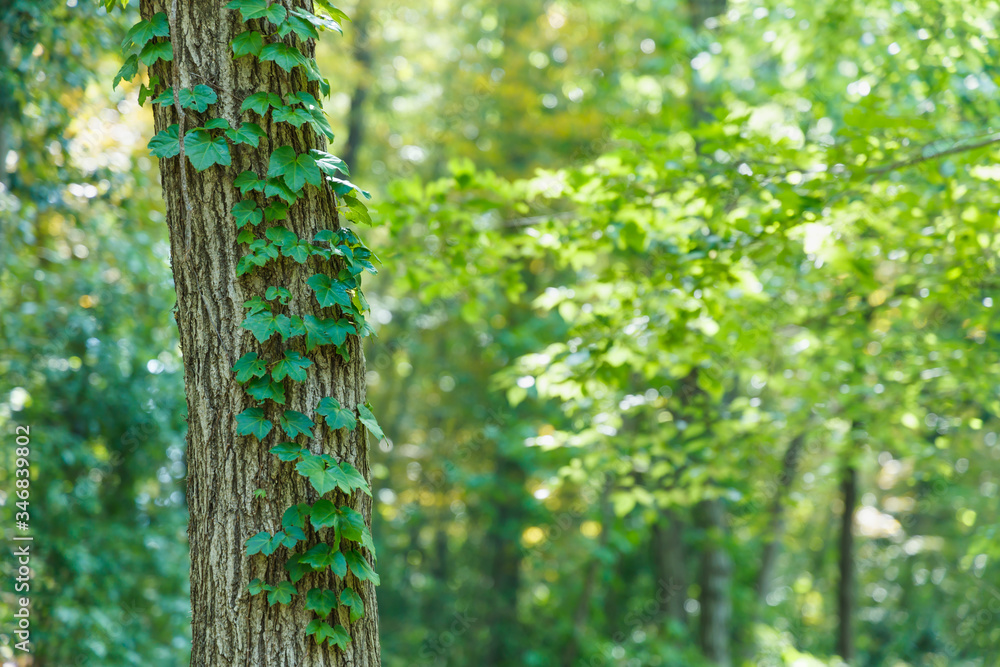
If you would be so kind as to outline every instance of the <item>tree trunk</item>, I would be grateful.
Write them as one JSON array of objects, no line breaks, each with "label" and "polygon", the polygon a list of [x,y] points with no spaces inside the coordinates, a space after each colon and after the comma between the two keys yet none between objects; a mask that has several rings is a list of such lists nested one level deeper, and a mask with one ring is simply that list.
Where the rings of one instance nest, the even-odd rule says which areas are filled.
[{"label": "tree trunk", "polygon": [[791,487],[797,468],[806,433],[802,433],[794,438],[789,444],[783,458],[781,474],[775,486],[768,526],[767,539],[762,551],[761,562],[757,583],[758,605],[758,614],[771,590],[774,571],[784,530],[784,521],[785,499]]},{"label": "tree trunk", "polygon": [[[283,566],[288,554],[283,546],[274,556],[247,556],[245,542],[260,531],[278,532],[283,512],[293,504],[317,501],[318,496],[291,463],[280,462],[268,449],[287,439],[276,425],[262,441],[238,434],[235,416],[255,403],[244,393],[231,368],[243,354],[253,351],[275,360],[287,346],[312,360],[305,382],[286,382],[286,409],[302,412],[317,422],[307,446],[314,453],[325,453],[352,464],[370,481],[365,428],[332,431],[314,411],[321,398],[331,396],[350,409],[365,401],[365,364],[360,339],[349,335],[345,345],[350,361],[343,361],[331,344],[307,352],[301,335],[282,344],[276,336],[261,344],[240,325],[246,313],[242,304],[271,286],[286,287],[292,294],[287,306],[274,306],[274,313],[321,314],[307,279],[316,272],[337,274],[332,264],[314,256],[302,265],[282,256],[240,278],[235,271],[242,252],[230,208],[244,198],[233,185],[234,177],[248,169],[263,178],[271,150],[288,144],[299,154],[325,144],[311,129],[254,117],[248,112],[241,119],[260,123],[267,134],[259,148],[231,144],[232,167],[216,165],[197,173],[183,155],[161,159],[161,179],[170,236],[172,266],[177,295],[177,320],[184,367],[188,415],[187,451],[192,620],[192,667],[287,667],[374,666],[380,664],[376,600],[372,583],[338,579],[331,570],[305,575],[291,604],[269,606],[265,595],[250,595],[246,586],[254,577],[273,585],[289,578]],[[174,62],[159,61],[151,72],[176,91],[205,83],[217,93],[219,101],[203,113],[154,104],[156,131],[179,122],[180,135],[216,116],[239,127],[241,102],[251,94],[266,90],[284,96],[301,89],[319,95],[300,67],[289,72],[251,57],[234,60],[228,42],[245,29],[238,11],[226,10],[221,0],[141,0],[143,18],[162,11],[168,15]],[[352,639],[344,650],[316,642],[304,630],[315,615],[304,608],[305,592],[316,587],[339,592],[346,582],[364,599],[365,615],[351,624],[343,607],[335,608],[333,622],[347,627]],[[303,239],[312,239],[320,229],[338,229],[335,195],[325,186],[308,189],[280,223]],[[372,503],[368,496],[358,492],[336,498],[337,504],[352,504],[370,527]],[[303,54],[312,57],[313,42],[298,43]],[[264,407],[271,422],[278,423],[275,407]],[[306,547],[319,542],[313,530]],[[266,498],[254,498],[257,488],[266,491]],[[311,0],[296,0],[309,11]]]},{"label": "tree trunk", "polygon": [[369,93],[370,81],[372,77],[372,60],[368,30],[371,18],[368,0],[362,0],[358,4],[353,22],[354,34],[353,54],[358,70],[358,78],[354,93],[351,98],[347,122],[348,133],[343,158],[353,168],[357,163],[357,157],[364,139],[365,127],[365,106]]},{"label": "tree trunk", "polygon": [[854,608],[855,573],[853,556],[854,548],[853,519],[857,502],[857,471],[853,465],[849,465],[844,469],[841,488],[844,507],[841,522],[841,530],[839,548],[839,571],[838,602],[839,622],[837,644],[837,654],[846,662],[850,663],[854,656],[854,638],[852,628]]},{"label": "tree trunk", "polygon": [[496,464],[497,495],[495,514],[487,536],[488,551],[493,555],[490,565],[493,593],[490,605],[490,636],[483,664],[489,667],[503,667],[522,663],[517,657],[517,647],[522,636],[518,629],[517,607],[520,582],[520,569],[522,554],[519,542],[523,523],[521,497],[526,477],[526,473],[518,460],[498,450]]},{"label": "tree trunk", "polygon": [[656,589],[660,595],[664,595],[663,612],[667,618],[682,625],[686,624],[687,616],[684,606],[687,588],[687,576],[683,538],[683,524],[676,510],[667,509],[662,511],[659,521],[651,527],[651,547],[653,563],[653,570],[656,576]]},{"label": "tree trunk", "polygon": [[702,566],[700,579],[701,595],[700,604],[699,641],[704,655],[720,667],[729,667],[731,663],[729,632],[732,610],[730,592],[733,564],[721,541],[726,528],[724,510],[720,499],[702,501],[695,511],[700,528],[707,532],[705,547],[702,554]]}]

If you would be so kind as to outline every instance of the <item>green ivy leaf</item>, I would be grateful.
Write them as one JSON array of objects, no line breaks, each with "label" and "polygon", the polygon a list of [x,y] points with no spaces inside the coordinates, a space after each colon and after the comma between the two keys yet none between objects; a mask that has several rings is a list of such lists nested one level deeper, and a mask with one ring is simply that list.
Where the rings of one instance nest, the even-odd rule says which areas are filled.
[{"label": "green ivy leaf", "polygon": [[304,124],[311,121],[312,117],[308,111],[303,109],[287,106],[283,106],[273,111],[272,115],[274,122],[283,122],[299,127]]},{"label": "green ivy leaf", "polygon": [[297,594],[297,590],[291,582],[287,581],[282,581],[276,586],[274,590],[269,592],[267,597],[269,605],[273,606],[276,603],[286,605],[290,603],[293,596]]},{"label": "green ivy leaf", "polygon": [[241,323],[241,327],[248,330],[252,333],[259,343],[262,343],[269,339],[273,334],[280,331],[281,322],[279,318],[289,319],[285,315],[275,315],[269,312],[265,311],[250,315]]},{"label": "green ivy leaf", "polygon": [[152,156],[160,158],[166,158],[173,157],[179,154],[180,150],[179,133],[179,128],[177,124],[172,124],[165,130],[161,131],[152,137],[148,144],[148,148]]},{"label": "green ivy leaf", "polygon": [[265,292],[265,298],[268,300],[272,300],[279,299],[282,304],[287,305],[287,304],[291,298],[291,293],[287,288],[274,286],[269,286]]},{"label": "green ivy leaf", "polygon": [[306,66],[307,61],[305,57],[297,48],[279,42],[267,45],[260,51],[259,60],[266,62],[268,61],[273,62],[286,71],[289,72],[296,67],[301,66]]},{"label": "green ivy leaf", "polygon": [[270,304],[269,304],[259,296],[256,295],[243,303],[243,307],[249,309],[248,315],[252,315],[262,311],[270,312]]},{"label": "green ivy leaf", "polygon": [[226,129],[230,128],[229,122],[223,118],[214,118],[205,123],[204,128],[208,130],[215,129]]},{"label": "green ivy leaf", "polygon": [[324,621],[320,619],[314,619],[307,624],[305,632],[307,636],[312,635],[318,646],[329,640],[332,641],[337,636],[334,628]]},{"label": "green ivy leaf", "polygon": [[293,10],[292,15],[288,17],[278,30],[279,36],[284,37],[293,32],[303,41],[310,39],[318,39],[319,35],[318,31],[311,23],[300,17],[296,16]]},{"label": "green ivy leaf", "polygon": [[268,590],[273,587],[266,586],[259,578],[255,578],[250,582],[248,586],[248,590],[251,595],[257,595],[266,590]]},{"label": "green ivy leaf", "polygon": [[258,358],[257,352],[248,352],[240,358],[232,368],[232,371],[236,373],[237,382],[244,383],[255,377],[261,377],[265,375],[266,371],[266,365],[264,361]]},{"label": "green ivy leaf", "polygon": [[[248,229],[242,229],[239,233],[237,237],[237,242],[239,243],[250,244],[256,241],[256,237],[252,231]],[[241,262],[245,260],[245,258],[241,258]]]},{"label": "green ivy leaf", "polygon": [[341,604],[350,609],[350,622],[353,623],[363,617],[365,609],[362,598],[352,588],[346,587],[341,591],[339,599]]},{"label": "green ivy leaf", "polygon": [[285,100],[288,105],[301,104],[308,108],[313,107],[318,108],[322,108],[321,103],[311,94],[306,91],[294,91],[286,96]]},{"label": "green ivy leaf", "polygon": [[318,168],[324,173],[328,175],[335,175],[340,174],[344,176],[349,176],[349,170],[347,164],[340,158],[321,150],[313,149],[309,152],[315,157]]},{"label": "green ivy leaf", "polygon": [[138,57],[134,54],[126,59],[124,63],[115,76],[113,80],[113,89],[116,89],[118,84],[123,80],[130,81],[135,77],[138,72]]},{"label": "green ivy leaf", "polygon": [[269,107],[273,107],[277,108],[283,106],[282,100],[277,94],[268,92],[257,92],[247,97],[241,105],[241,113],[251,110],[262,116],[266,113]]},{"label": "green ivy leaf", "polygon": [[238,203],[231,209],[231,213],[234,217],[238,227],[242,228],[248,225],[259,225],[263,220],[263,213],[254,200],[245,200]]},{"label": "green ivy leaf", "polygon": [[357,190],[367,199],[371,200],[371,194],[348,180],[328,175],[327,180],[333,184],[332,187],[334,191],[339,197],[349,193],[353,190]]},{"label": "green ivy leaf", "polygon": [[294,204],[298,197],[296,193],[287,186],[283,179],[279,178],[273,179],[269,178],[266,183],[264,193],[267,197],[277,196],[281,198],[289,204]]},{"label": "green ivy leaf", "polygon": [[284,567],[289,573],[290,578],[293,583],[297,583],[307,574],[314,570],[311,566],[302,562],[302,554],[293,554],[286,562]]},{"label": "green ivy leaf", "polygon": [[258,553],[265,555],[271,555],[282,545],[284,538],[284,533],[279,532],[273,536],[265,531],[261,531],[246,541],[247,555],[254,555]]},{"label": "green ivy leaf", "polygon": [[319,108],[309,109],[310,119],[310,124],[314,131],[319,135],[325,136],[328,141],[332,143],[336,139],[328,119],[323,111]]},{"label": "green ivy leaf", "polygon": [[312,253],[312,246],[304,242],[299,241],[286,245],[282,247],[281,254],[292,259],[300,264],[304,264]]},{"label": "green ivy leaf", "polygon": [[345,506],[341,506],[337,512],[336,522],[336,526],[341,535],[350,541],[361,542],[367,529],[363,518],[361,514],[349,507]]},{"label": "green ivy leaf", "polygon": [[348,287],[340,281],[331,280],[329,276],[322,274],[316,274],[307,280],[307,284],[314,290],[317,299],[321,306],[326,307],[337,305],[348,308],[351,304],[351,295]]},{"label": "green ivy leaf", "polygon": [[336,525],[337,519],[337,508],[332,502],[326,499],[321,499],[312,506],[311,513],[311,522],[314,528],[318,530]]},{"label": "green ivy leaf", "polygon": [[[265,138],[266,134],[260,126],[254,123],[244,121],[238,129],[230,129],[226,131],[226,137],[235,144],[248,144],[256,148],[259,146],[260,139]],[[264,181],[260,181],[260,186],[263,190]]]},{"label": "green ivy leaf", "polygon": [[371,497],[371,493],[369,485],[362,474],[352,464],[345,462],[341,462],[340,467],[345,477],[348,490],[345,492],[349,493],[355,489],[359,489],[367,495]]},{"label": "green ivy leaf", "polygon": [[300,8],[295,8],[290,12],[295,16],[301,18],[317,28],[333,30],[343,35],[342,26],[336,21],[330,18],[318,16]]},{"label": "green ivy leaf", "polygon": [[179,100],[182,108],[193,109],[200,113],[205,111],[209,105],[216,103],[218,99],[217,95],[213,89],[203,84],[199,84],[192,89],[181,89],[179,92]]},{"label": "green ivy leaf", "polygon": [[351,572],[360,580],[369,580],[376,585],[380,585],[380,578],[362,554],[357,550],[352,549],[344,554]]},{"label": "green ivy leaf", "polygon": [[246,393],[256,400],[261,401],[270,399],[283,406],[285,402],[285,394],[283,385],[266,376],[254,379],[245,386]]},{"label": "green ivy leaf", "polygon": [[282,226],[277,226],[266,229],[265,236],[273,242],[276,246],[280,247],[284,245],[294,243],[298,241],[298,237],[293,232]]},{"label": "green ivy leaf", "polygon": [[269,451],[280,460],[286,462],[295,461],[302,456],[309,452],[300,444],[292,442],[285,442],[274,447]]},{"label": "green ivy leaf", "polygon": [[248,408],[236,416],[236,422],[239,435],[253,435],[259,440],[263,440],[273,428],[273,424],[265,418],[263,410],[259,408]]},{"label": "green ivy leaf", "polygon": [[327,0],[316,0],[315,4],[325,11],[335,20],[341,23],[346,22],[350,22],[351,20],[348,15],[338,8],[334,6]]},{"label": "green ivy leaf", "polygon": [[239,58],[248,55],[258,56],[264,45],[262,34],[256,31],[248,30],[235,37],[231,42],[231,47],[235,58]]},{"label": "green ivy leaf", "polygon": [[153,104],[157,104],[164,107],[168,107],[174,104],[173,87],[169,87],[153,99]]},{"label": "green ivy leaf", "polygon": [[342,198],[347,206],[347,210],[343,211],[347,219],[352,222],[372,226],[373,222],[366,206],[359,200],[349,194],[345,194]]},{"label": "green ivy leaf", "polygon": [[164,12],[158,12],[147,20],[141,20],[131,27],[121,45],[123,51],[126,51],[133,43],[137,48],[141,49],[151,40],[155,37],[165,37],[169,36],[169,26],[167,17]]},{"label": "green ivy leaf", "polygon": [[328,97],[330,94],[331,88],[328,80],[322,76],[315,60],[311,58],[306,61],[305,66],[307,79],[318,84],[322,95]]},{"label": "green ivy leaf", "polygon": [[307,377],[307,373],[305,369],[312,365],[312,361],[304,357],[296,351],[286,350],[283,359],[277,362],[271,372],[272,378],[276,381],[280,381],[287,377],[296,382],[304,382]]},{"label": "green ivy leaf", "polygon": [[347,630],[340,624],[334,626],[333,635],[328,638],[328,644],[334,645],[342,650],[346,650],[347,646],[352,642],[351,638]]},{"label": "green ivy leaf", "polygon": [[297,504],[290,507],[284,512],[282,520],[282,526],[287,529],[292,527],[300,529],[304,529],[306,517],[307,519],[312,508],[307,504]]},{"label": "green ivy leaf", "polygon": [[263,180],[257,178],[253,172],[249,171],[244,171],[234,180],[234,184],[240,191],[244,195],[251,191],[263,192],[265,183]]},{"label": "green ivy leaf", "polygon": [[231,165],[231,155],[225,139],[221,137],[213,139],[207,131],[200,129],[195,129],[185,135],[184,142],[185,153],[196,170],[203,171],[216,164],[227,166]]},{"label": "green ivy leaf", "polygon": [[286,410],[279,419],[279,423],[281,427],[290,438],[294,438],[300,434],[304,434],[308,437],[311,437],[311,430],[314,424],[304,413],[291,410]]},{"label": "green ivy leaf", "polygon": [[384,434],[374,415],[369,406],[362,404],[358,404],[359,419],[365,426],[372,435],[376,437],[379,441],[385,438]]},{"label": "green ivy leaf", "polygon": [[302,555],[301,561],[313,567],[314,570],[321,570],[330,567],[335,575],[339,577],[345,576],[347,571],[347,564],[344,556],[340,551],[331,549],[328,544],[318,544]]},{"label": "green ivy leaf", "polygon": [[316,346],[331,344],[339,348],[346,342],[347,335],[355,331],[350,322],[342,318],[338,320],[334,318],[320,319],[310,315],[306,315],[303,322],[306,335],[306,341],[307,351],[312,351]]},{"label": "green ivy leaf", "polygon": [[305,607],[308,610],[316,612],[318,616],[326,618],[337,604],[337,596],[333,591],[314,588],[307,593]]},{"label": "green ivy leaf", "polygon": [[354,413],[350,410],[342,407],[338,401],[331,397],[324,397],[319,403],[316,409],[316,414],[324,416],[326,422],[331,429],[335,430],[346,428],[351,432],[356,426],[356,419]]},{"label": "green ivy leaf", "polygon": [[277,221],[286,219],[289,208],[288,205],[283,202],[277,201],[273,201],[264,210],[266,221]]},{"label": "green ivy leaf", "polygon": [[293,191],[298,191],[307,183],[318,186],[321,182],[320,172],[313,158],[306,154],[297,155],[291,146],[281,146],[272,153],[269,161],[268,178],[282,177],[289,188]]},{"label": "green ivy leaf", "polygon": [[[296,470],[303,476],[307,478],[320,495],[324,494],[338,487],[343,473],[338,468],[334,470],[328,466],[328,461],[321,456],[307,454],[296,465]],[[314,527],[316,524],[319,510],[314,505],[313,520]]]},{"label": "green ivy leaf", "polygon": [[228,9],[239,10],[244,21],[248,21],[259,18],[265,18],[276,25],[282,22],[286,16],[286,10],[280,4],[269,4],[264,0],[233,0],[225,6]]},{"label": "green ivy leaf", "polygon": [[163,60],[169,62],[173,60],[172,42],[166,41],[146,44],[139,54],[138,58],[140,62],[149,67],[159,60]]}]

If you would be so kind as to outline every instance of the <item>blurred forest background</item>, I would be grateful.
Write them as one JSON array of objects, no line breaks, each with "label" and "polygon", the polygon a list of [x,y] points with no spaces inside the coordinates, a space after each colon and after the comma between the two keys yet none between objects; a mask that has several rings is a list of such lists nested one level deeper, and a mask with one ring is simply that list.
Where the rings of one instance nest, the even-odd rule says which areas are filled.
[{"label": "blurred forest background", "polygon": [[[320,66],[334,88],[326,107],[354,181],[376,193],[377,217],[368,235],[386,263],[369,292],[379,336],[367,350],[369,393],[387,435],[373,453],[383,661],[389,667],[816,665],[989,667],[1000,664],[1000,444],[1000,337],[997,333],[1000,179],[998,3],[981,0],[546,0],[359,1],[342,7],[355,21],[321,44]],[[109,88],[134,11],[111,17],[90,0],[0,2],[0,271],[0,425],[32,427],[36,666],[180,667],[189,654],[183,391],[158,173],[145,145],[152,114],[137,111],[138,85]],[[0,447],[0,500],[9,514],[13,450]],[[1,627],[11,628],[12,588],[0,591]],[[10,582],[13,560],[2,559],[0,576]],[[10,636],[3,635],[0,657],[11,658]]]}]

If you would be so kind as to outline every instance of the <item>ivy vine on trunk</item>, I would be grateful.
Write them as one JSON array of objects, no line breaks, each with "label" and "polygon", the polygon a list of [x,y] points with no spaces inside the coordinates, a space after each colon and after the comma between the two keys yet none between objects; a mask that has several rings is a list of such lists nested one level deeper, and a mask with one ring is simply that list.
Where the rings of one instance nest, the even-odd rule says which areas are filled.
[{"label": "ivy vine on trunk", "polygon": [[141,0],[141,20],[129,32],[122,46],[127,58],[113,85],[146,72],[138,102],[153,105],[156,133],[149,142],[150,153],[159,158],[169,226],[188,408],[188,498],[190,525],[193,644],[191,664],[200,667],[243,665],[302,667],[380,665],[371,518],[367,434],[384,437],[365,397],[363,338],[371,334],[360,276],[376,272],[377,258],[342,221],[372,223],[361,198],[370,196],[351,182],[347,164],[324,149],[333,136],[319,99],[331,90],[311,56],[321,30],[340,30],[346,14],[324,2],[268,2],[264,0]]}]

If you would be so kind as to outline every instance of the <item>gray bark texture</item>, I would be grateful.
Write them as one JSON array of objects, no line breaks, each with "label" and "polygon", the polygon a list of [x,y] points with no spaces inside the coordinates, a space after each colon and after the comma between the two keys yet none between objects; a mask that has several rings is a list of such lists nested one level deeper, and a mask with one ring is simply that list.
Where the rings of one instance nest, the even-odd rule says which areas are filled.
[{"label": "gray bark texture", "polygon": [[[245,29],[238,11],[224,9],[225,0],[141,0],[143,18],[162,11],[168,15],[174,62],[156,62],[151,73],[176,91],[203,83],[216,91],[219,100],[204,113],[154,105],[156,132],[179,122],[181,135],[217,116],[238,127],[240,120],[256,122],[269,134],[256,149],[248,145],[231,145],[232,165],[196,172],[183,155],[160,160],[177,300],[176,317],[183,356],[188,415],[187,451],[192,620],[192,667],[370,667],[380,664],[375,587],[348,574],[344,581],[329,572],[313,573],[300,580],[292,604],[269,606],[265,595],[250,596],[247,585],[254,577],[272,585],[289,578],[283,566],[290,553],[284,546],[271,556],[246,556],[245,541],[260,531],[280,531],[282,513],[294,503],[315,503],[319,496],[293,468],[269,453],[269,449],[287,439],[278,426],[277,408],[269,401],[264,408],[275,427],[264,440],[238,435],[235,416],[254,403],[237,382],[231,368],[242,355],[253,350],[266,359],[277,360],[285,349],[294,349],[312,360],[305,383],[285,381],[286,409],[301,411],[316,422],[308,448],[350,462],[370,481],[366,429],[332,432],[314,410],[321,398],[331,396],[350,409],[365,401],[365,362],[359,339],[348,337],[349,362],[341,359],[331,345],[306,352],[302,336],[283,343],[277,335],[260,345],[241,325],[246,312],[241,304],[273,285],[289,288],[292,300],[274,311],[291,315],[322,314],[306,279],[319,271],[336,276],[336,266],[313,255],[304,266],[283,257],[238,278],[235,267],[245,249],[236,242],[238,229],[229,211],[243,197],[231,183],[245,169],[264,177],[270,152],[288,144],[299,154],[325,144],[306,124],[300,129],[238,110],[245,97],[264,90],[284,95],[304,89],[319,97],[315,84],[308,83],[301,67],[289,72],[250,56],[234,60],[228,42]],[[345,626],[353,639],[346,650],[317,644],[304,630],[315,614],[304,609],[305,593],[315,587],[339,591],[347,584],[360,593],[365,605],[365,617],[352,624],[341,606],[327,622]],[[282,224],[303,239],[311,239],[319,230],[338,228],[335,196],[324,183],[324,188],[307,187]],[[353,506],[371,523],[372,503],[368,496],[356,491],[350,499],[339,493],[332,501]],[[295,547],[298,553],[327,537],[307,527],[308,542]],[[313,43],[296,43],[307,58],[313,54]],[[293,0],[298,6],[311,10],[311,0]],[[254,498],[256,488],[266,491],[266,499]],[[291,10],[292,0],[278,0]]]},{"label": "gray bark texture", "polygon": [[695,511],[697,525],[707,533],[706,545],[701,555],[702,564],[700,575],[701,594],[700,599],[699,642],[705,656],[719,667],[729,667],[732,663],[730,648],[730,629],[732,614],[731,588],[733,569],[733,564],[720,538],[726,530],[725,512],[721,501],[716,498],[700,502]]}]

